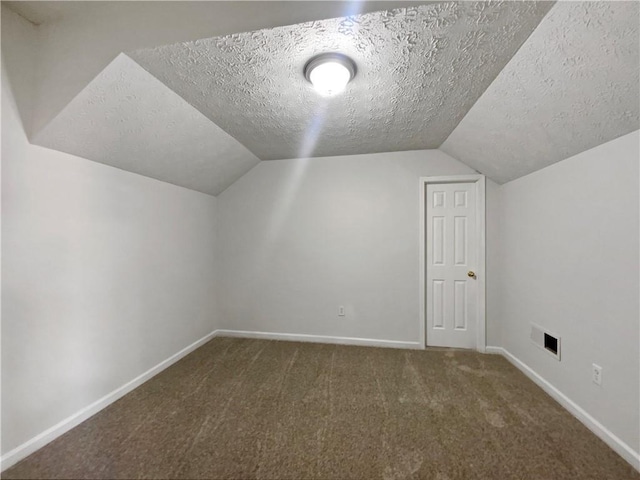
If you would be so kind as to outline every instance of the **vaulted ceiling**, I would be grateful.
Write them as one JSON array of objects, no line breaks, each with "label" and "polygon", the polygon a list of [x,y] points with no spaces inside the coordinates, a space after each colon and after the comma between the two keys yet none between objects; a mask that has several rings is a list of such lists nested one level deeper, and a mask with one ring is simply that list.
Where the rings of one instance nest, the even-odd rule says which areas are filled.
[{"label": "vaulted ceiling", "polygon": [[[401,9],[306,23],[138,51],[130,54],[138,63],[264,160],[295,158],[306,156],[330,156],[400,150],[437,148],[447,137],[536,26],[549,8],[549,4],[510,2],[501,5],[471,2],[445,2],[408,9]],[[302,74],[305,63],[313,56],[326,51],[346,53],[358,65],[358,75],[343,94],[329,99],[319,96]]]},{"label": "vaulted ceiling", "polygon": [[151,75],[125,54],[120,54],[33,139],[37,144],[202,192],[217,195],[259,162],[258,158],[245,147],[164,84]]},{"label": "vaulted ceiling", "polygon": [[582,2],[558,3],[550,12],[472,108],[441,147],[446,152],[500,183],[504,183],[540,169],[640,128],[639,69],[639,2]]},{"label": "vaulted ceiling", "polygon": [[[340,155],[374,152],[439,148],[500,183],[508,181],[640,128],[638,2],[439,2],[418,6],[316,21],[128,51],[118,56],[51,120],[31,137],[35,143],[216,196],[261,160]],[[340,51],[355,59],[359,73],[342,95],[328,99],[316,95],[301,72],[311,56],[324,51]]]}]

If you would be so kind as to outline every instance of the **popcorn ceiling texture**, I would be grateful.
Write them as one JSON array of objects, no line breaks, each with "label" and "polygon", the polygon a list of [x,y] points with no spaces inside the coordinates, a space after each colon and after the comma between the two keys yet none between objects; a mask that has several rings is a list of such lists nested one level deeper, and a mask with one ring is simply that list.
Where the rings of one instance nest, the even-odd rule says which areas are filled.
[{"label": "popcorn ceiling texture", "polygon": [[34,143],[153,178],[216,196],[260,161],[253,154],[168,88],[122,53],[76,97],[34,139]]},{"label": "popcorn ceiling texture", "polygon": [[[443,2],[428,5],[300,24],[135,51],[129,54],[133,59],[263,160],[434,148],[439,147],[540,21],[552,4],[547,2]],[[317,95],[302,73],[305,62],[314,55],[326,51],[338,51],[349,55],[358,64],[358,74],[345,93],[328,101]]]},{"label": "popcorn ceiling texture", "polygon": [[[34,143],[216,196],[261,160],[326,156],[439,148],[502,184],[640,128],[638,2],[530,2],[443,2],[319,21],[139,50],[120,55],[53,119],[34,139]],[[310,57],[325,51],[340,51],[352,57],[358,65],[358,74],[344,93],[329,100],[319,96],[304,78],[302,69]]]},{"label": "popcorn ceiling texture", "polygon": [[562,2],[555,5],[541,24],[469,112],[442,146],[442,150],[501,183],[510,181],[640,128],[639,61],[639,22],[640,4],[633,2]]}]

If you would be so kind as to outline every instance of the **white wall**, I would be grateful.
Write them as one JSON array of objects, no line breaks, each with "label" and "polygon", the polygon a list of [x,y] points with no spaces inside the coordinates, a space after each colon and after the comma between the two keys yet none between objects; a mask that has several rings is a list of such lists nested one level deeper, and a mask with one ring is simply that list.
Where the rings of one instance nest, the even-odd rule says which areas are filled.
[{"label": "white wall", "polygon": [[29,144],[20,118],[28,119],[33,75],[34,27],[2,6],[2,252],[2,454],[9,451],[114,390],[215,329],[215,258],[216,198]]},{"label": "white wall", "polygon": [[501,281],[502,253],[501,218],[501,186],[487,178],[486,183],[486,307],[487,327],[486,336],[488,346],[498,346],[502,344],[502,330],[500,322],[501,314]]},{"label": "white wall", "polygon": [[[262,162],[218,197],[219,214],[220,300],[222,328],[254,331],[362,338],[419,343],[419,177],[426,176],[475,173],[439,150],[430,150],[297,160],[286,160]],[[336,316],[340,305],[346,306],[346,317]],[[489,319],[491,333],[496,330]]]},{"label": "white wall", "polygon": [[[590,414],[636,452],[640,451],[639,380],[640,375],[639,286],[639,201],[639,132],[634,132],[502,186],[501,197],[503,212],[501,219],[502,243],[501,321],[503,346]],[[529,338],[531,321],[561,335],[561,363],[535,346]],[[601,388],[591,381],[591,363],[603,366],[603,382]]]},{"label": "white wall", "polygon": [[[419,342],[418,177],[473,173],[471,169],[438,150],[313,159],[262,162],[217,199],[27,143],[35,97],[40,101],[36,124],[46,121],[121,49],[135,48],[160,41],[149,33],[172,15],[157,14],[155,26],[144,34],[135,29],[148,8],[132,5],[132,14],[124,17],[114,3],[103,7],[111,20],[121,22],[127,34],[114,37],[111,24],[98,15],[54,23],[37,33],[35,28],[2,6],[2,453],[7,452],[217,328]],[[640,450],[638,289],[639,239],[638,131],[503,186],[487,181],[487,344],[502,346],[567,395],[636,451]],[[562,335],[562,360],[560,364],[529,342],[530,321]],[[195,26],[183,24],[161,34],[167,42],[225,32],[208,26],[206,17]],[[602,388],[590,383],[592,362],[605,368]],[[278,22],[287,17],[283,9],[264,22]],[[40,75],[35,75],[37,49],[42,46]],[[337,306],[346,305],[347,316],[337,317]]]}]

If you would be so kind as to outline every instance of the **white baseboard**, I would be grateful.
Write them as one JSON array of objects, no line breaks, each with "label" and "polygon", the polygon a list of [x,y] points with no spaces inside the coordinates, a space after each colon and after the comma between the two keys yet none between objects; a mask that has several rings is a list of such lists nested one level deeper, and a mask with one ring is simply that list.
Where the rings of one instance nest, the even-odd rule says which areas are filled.
[{"label": "white baseboard", "polygon": [[262,339],[279,340],[305,342],[348,345],[369,346],[393,348],[416,349],[422,349],[425,347],[418,342],[397,341],[348,337],[325,336],[302,334],[296,334],[232,330],[226,330],[222,329],[215,332],[216,336]]},{"label": "white baseboard", "polygon": [[486,346],[486,353],[500,354],[521,371],[575,417],[604,442],[637,470],[640,471],[640,454],[633,449],[594,418],[582,408],[524,363],[504,348],[500,347]]},{"label": "white baseboard", "polygon": [[[418,342],[395,341],[346,337],[341,337],[231,330],[216,330],[193,343],[124,385],[36,436],[2,456],[0,460],[0,472],[5,470],[76,426],[125,395],[213,338],[218,336],[225,337],[254,338],[336,344],[385,347],[390,348],[421,349],[425,347]],[[548,382],[528,366],[502,347],[486,346],[486,354],[501,354],[559,403],[636,469],[640,471],[640,455],[569,398]]]},{"label": "white baseboard", "polygon": [[0,458],[0,471],[4,471],[97,413],[196,349],[213,338],[218,336],[267,339],[354,345],[418,349],[423,348],[419,342],[408,342],[342,337],[319,336],[299,334],[281,334],[275,333],[227,330],[216,330],[178,352],[127,383],[41,433],[10,451]]},{"label": "white baseboard", "polygon": [[137,377],[48,429],[3,455],[0,460],[0,472],[5,470],[73,428],[111,404],[159,373],[216,336],[215,330],[145,372]]},{"label": "white baseboard", "polygon": [[486,346],[485,349],[485,353],[490,354],[495,354],[504,355],[504,349],[501,347],[490,346]]}]

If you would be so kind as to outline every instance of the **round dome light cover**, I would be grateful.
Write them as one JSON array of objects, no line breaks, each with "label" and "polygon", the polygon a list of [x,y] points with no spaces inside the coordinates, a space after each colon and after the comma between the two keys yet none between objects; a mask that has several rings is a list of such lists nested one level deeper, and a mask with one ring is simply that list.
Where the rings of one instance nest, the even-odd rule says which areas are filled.
[{"label": "round dome light cover", "polygon": [[353,79],[356,73],[356,65],[350,58],[345,55],[338,53],[323,53],[312,58],[305,66],[304,71],[305,77],[314,87],[319,93],[325,96],[329,96],[334,95],[344,90],[349,81]]}]

